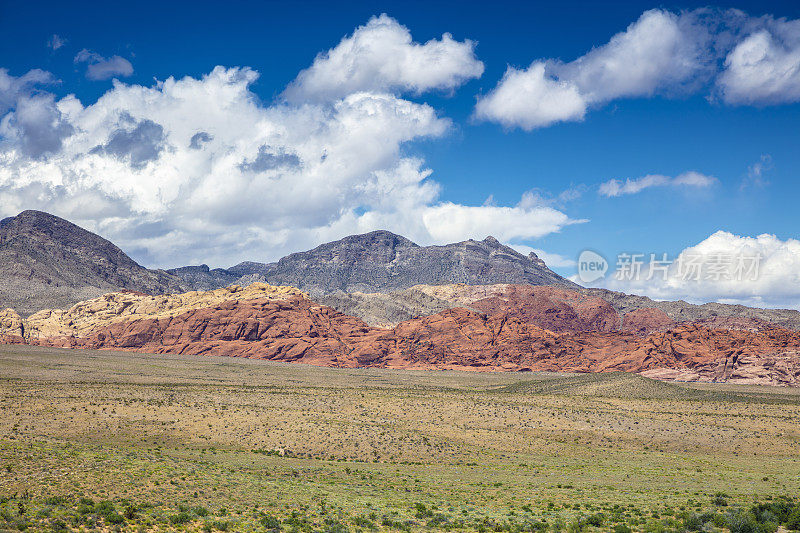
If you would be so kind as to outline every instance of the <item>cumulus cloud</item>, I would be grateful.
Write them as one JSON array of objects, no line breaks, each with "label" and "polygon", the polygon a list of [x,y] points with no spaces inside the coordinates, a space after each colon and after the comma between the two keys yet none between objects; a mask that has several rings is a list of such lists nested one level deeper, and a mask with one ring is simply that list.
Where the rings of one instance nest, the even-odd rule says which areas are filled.
[{"label": "cumulus cloud", "polygon": [[8,70],[4,68],[0,68],[0,116],[6,113],[10,108],[14,107],[18,99],[31,96],[37,86],[54,83],[55,79],[50,73],[39,69],[33,69],[21,76],[14,76],[10,74]]},{"label": "cumulus cloud", "polygon": [[[489,233],[505,240],[536,238],[578,222],[552,207],[522,204],[514,206],[469,206],[441,201],[440,190],[424,160],[410,152],[409,142],[444,137],[451,129],[451,122],[425,103],[402,99],[400,91],[444,88],[453,82],[412,69],[370,89],[355,84],[355,91],[325,100],[281,100],[265,105],[250,89],[259,74],[248,68],[217,67],[203,77],[171,78],[146,86],[118,81],[94,103],[86,105],[71,95],[59,99],[43,93],[52,116],[65,125],[57,139],[35,154],[26,144],[34,137],[25,128],[27,111],[15,101],[0,120],[0,216],[9,216],[28,208],[41,209],[69,219],[109,238],[144,263],[153,266],[173,266],[203,262],[226,267],[242,260],[272,260],[288,253],[351,234],[382,228],[399,232],[422,244],[484,237]],[[443,37],[440,53],[462,55],[462,50]],[[425,67],[436,70],[451,61],[442,56]]]},{"label": "cumulus cloud", "polygon": [[74,127],[66,121],[57,107],[54,97],[50,95],[39,95],[19,99],[16,104],[14,113],[6,116],[0,123],[0,137],[4,137],[6,142],[16,145],[21,153],[26,157],[38,160],[50,154],[58,152],[62,147],[63,140],[74,132]]},{"label": "cumulus cloud", "polygon": [[725,102],[732,104],[764,105],[788,103],[800,101],[800,20],[787,21],[764,18],[764,27],[749,35],[735,46],[726,57],[724,63],[725,69],[717,80],[717,84]]},{"label": "cumulus cloud", "polygon": [[[646,295],[656,299],[669,300],[682,299],[697,303],[713,301],[763,307],[783,307],[800,309],[800,241],[793,239],[782,240],[771,234],[764,234],[754,237],[736,235],[725,231],[718,231],[696,245],[685,249],[676,257],[666,259],[669,264],[659,263],[666,271],[656,268],[650,277],[650,256],[645,257],[638,279],[627,279],[631,268],[623,267],[606,279],[604,286],[616,290]],[[663,254],[655,254],[656,261],[663,261]]]},{"label": "cumulus cloud", "polygon": [[493,206],[465,206],[448,202],[426,208],[423,212],[423,220],[430,235],[438,242],[450,242],[458,240],[467,235],[491,234],[502,241],[537,238],[553,233],[570,224],[584,222],[584,220],[572,220],[566,214],[549,207],[534,207],[528,208],[517,206],[513,207]]},{"label": "cumulus cloud", "polygon": [[578,88],[589,104],[603,103],[617,98],[649,96],[661,92],[678,89],[697,77],[708,65],[709,60],[706,49],[708,42],[706,34],[697,24],[694,16],[690,14],[678,15],[662,10],[651,10],[642,14],[640,18],[623,32],[612,37],[610,41],[570,63],[552,62],[552,72],[557,78],[568,80]]},{"label": "cumulus cloud", "polygon": [[409,30],[388,15],[384,14],[370,19],[366,25],[358,27],[353,34],[342,39],[337,46],[317,56],[310,68],[302,71],[286,90],[284,94],[290,101],[321,101],[340,98],[359,91],[391,92],[398,91],[409,91],[420,93],[433,89],[452,90],[468,80],[482,76],[484,65],[474,55],[475,43],[469,40],[458,42],[447,32],[439,39],[433,39],[423,44],[414,42]]},{"label": "cumulus cloud", "polygon": [[133,68],[130,62],[126,59],[117,55],[107,58],[86,49],[82,49],[74,58],[74,63],[87,63],[86,77],[92,80],[105,80],[116,77],[126,77],[133,75]]},{"label": "cumulus cloud", "polygon": [[576,120],[582,120],[586,112],[587,102],[575,85],[567,81],[560,81],[545,74],[545,63],[536,62],[524,70],[509,68],[496,88],[484,98],[478,100],[475,111],[477,118],[496,121],[508,127],[517,126],[529,131],[536,128],[548,126],[556,122]]},{"label": "cumulus cloud", "polygon": [[[59,150],[62,144],[62,140],[73,132],[73,128],[64,118],[56,105],[54,96],[42,90],[40,86],[56,83],[51,74],[38,69],[34,69],[19,77],[11,76],[6,69],[0,69],[0,151],[3,147],[14,146],[25,156],[37,160]],[[9,109],[14,109],[14,113],[8,113]]]},{"label": "cumulus cloud", "polygon": [[496,121],[508,127],[519,127],[526,130],[547,126],[556,122],[582,120],[588,107],[601,104],[620,97],[649,96],[659,91],[678,88],[696,76],[707,65],[702,53],[703,33],[697,30],[692,18],[679,16],[663,10],[649,10],[623,32],[612,37],[610,41],[570,63],[565,63],[555,60],[536,60],[527,69],[521,70],[509,67],[501,81],[490,93],[479,99],[476,108],[476,116],[481,119]]},{"label": "cumulus cloud", "polygon": [[800,101],[800,20],[788,21],[767,16],[755,18],[735,10],[704,9],[675,13],[660,9],[646,11],[624,31],[613,36],[608,42],[569,62],[552,59],[536,59],[525,69],[510,67],[495,88],[477,100],[475,118],[499,123],[509,128],[518,127],[528,131],[561,122],[583,120],[587,111],[617,99],[685,95],[705,88],[728,104],[768,105]]},{"label": "cumulus cloud", "polygon": [[674,177],[662,175],[649,175],[635,179],[628,178],[624,182],[618,179],[612,179],[600,185],[598,191],[600,195],[608,197],[616,197],[624,195],[636,194],[648,188],[657,187],[689,187],[708,188],[718,182],[716,178],[704,175],[695,171],[689,171]]}]

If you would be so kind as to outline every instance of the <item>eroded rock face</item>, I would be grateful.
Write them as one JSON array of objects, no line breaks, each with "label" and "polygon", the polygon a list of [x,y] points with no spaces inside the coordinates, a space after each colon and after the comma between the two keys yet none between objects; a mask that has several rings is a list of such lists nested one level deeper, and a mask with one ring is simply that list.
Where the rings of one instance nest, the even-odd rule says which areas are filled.
[{"label": "eroded rock face", "polygon": [[0,340],[9,337],[16,337],[20,339],[24,338],[24,328],[23,321],[19,314],[11,308],[0,310]]},{"label": "eroded rock face", "polygon": [[505,284],[481,285],[449,284],[436,286],[430,285],[418,285],[406,290],[387,293],[338,293],[321,297],[317,300],[340,311],[360,318],[369,324],[381,327],[392,327],[404,321],[441,312],[454,307],[464,307],[490,314],[503,311],[522,318],[543,328],[558,332],[568,332],[593,331],[598,332],[621,331],[642,335],[661,330],[676,324],[674,320],[658,309],[650,308],[635,309],[624,314],[618,311],[607,301],[586,292],[551,286],[540,286]]},{"label": "eroded rock face", "polygon": [[653,308],[640,308],[626,313],[622,317],[622,321],[620,326],[620,330],[630,333],[644,335],[656,331],[664,330],[673,326],[677,323],[667,315],[662,310]]},{"label": "eroded rock face", "polygon": [[8,334],[7,341],[58,347],[132,350],[146,352],[246,357],[340,367],[441,368],[476,370],[526,370],[592,372],[619,370],[666,379],[797,385],[800,378],[800,333],[762,323],[742,319],[676,324],[655,309],[626,314],[622,319],[607,301],[562,289],[510,285],[470,304],[470,308],[454,307],[428,316],[407,320],[392,328],[371,327],[360,320],[314,302],[298,289],[260,284],[199,293],[193,292],[168,298],[129,293],[113,294],[79,304],[66,311],[44,311],[21,323],[24,336],[12,337],[19,319],[7,311],[0,319]]},{"label": "eroded rock face", "polygon": [[583,288],[583,292],[603,299],[611,303],[618,312],[622,314],[645,308],[654,308],[662,311],[671,319],[677,322],[685,322],[712,319],[716,317],[727,318],[739,318],[747,320],[758,320],[768,322],[774,325],[800,332],[800,311],[788,309],[773,309],[748,307],[741,305],[714,303],[706,303],[701,305],[691,304],[684,301],[656,301],[647,297],[596,288]]}]

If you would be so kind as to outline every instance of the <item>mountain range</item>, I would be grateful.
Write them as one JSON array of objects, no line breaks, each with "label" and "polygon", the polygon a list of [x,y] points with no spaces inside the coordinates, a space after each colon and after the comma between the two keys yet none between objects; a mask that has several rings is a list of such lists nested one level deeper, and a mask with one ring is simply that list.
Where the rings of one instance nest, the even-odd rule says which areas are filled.
[{"label": "mountain range", "polygon": [[583,372],[621,370],[667,379],[799,385],[800,377],[800,312],[709,303],[663,302],[601,289],[583,288],[551,271],[535,254],[523,255],[490,237],[440,246],[421,246],[385,230],[356,235],[287,256],[274,263],[244,262],[227,269],[211,269],[204,265],[154,271],[141,266],[107,240],[58,217],[34,210],[0,221],[0,310],[0,341],[77,348],[114,348],[153,352],[243,356],[333,366],[378,366],[400,368],[448,368],[474,370],[566,370]]},{"label": "mountain range", "polygon": [[470,240],[441,246],[420,246],[402,236],[381,230],[364,234],[349,236],[334,242],[323,244],[309,251],[294,253],[272,263],[243,262],[227,269],[209,269],[206,265],[182,267],[168,270],[194,289],[214,289],[233,283],[244,277],[250,277],[250,281],[262,281],[275,285],[291,285],[316,296],[338,292],[382,292],[409,288],[419,284],[437,285],[451,283],[477,284],[516,283],[536,285],[552,285],[577,288],[576,284],[553,272],[533,252],[526,256],[507,246],[503,245],[490,236],[481,241]]},{"label": "mountain range", "polygon": [[575,284],[553,272],[534,254],[524,255],[490,237],[480,241],[470,240],[442,246],[420,246],[405,238],[387,231],[378,231],[346,237],[305,252],[294,253],[273,263],[243,262],[226,269],[211,269],[206,265],[180,267],[168,270],[152,270],[139,265],[111,242],[68,221],[44,212],[30,210],[0,221],[0,307],[10,307],[25,315],[46,307],[69,307],[79,301],[111,291],[123,289],[152,294],[214,289],[234,284],[247,284],[260,280],[275,285],[290,285],[316,296],[340,292],[377,292],[406,289],[419,284],[463,283],[468,284],[519,283],[538,285],[552,285],[577,288]]}]

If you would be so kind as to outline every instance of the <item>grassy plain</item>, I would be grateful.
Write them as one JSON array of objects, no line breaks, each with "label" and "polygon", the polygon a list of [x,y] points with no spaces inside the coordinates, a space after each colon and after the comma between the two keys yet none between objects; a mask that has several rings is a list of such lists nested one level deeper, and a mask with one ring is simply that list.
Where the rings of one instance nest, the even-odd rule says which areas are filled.
[{"label": "grassy plain", "polygon": [[111,530],[346,531],[450,529],[472,531],[648,531],[728,530],[745,533],[767,532],[794,526],[795,498],[800,492],[800,393],[793,389],[662,383],[627,374],[574,375],[523,373],[420,372],[373,369],[335,369],[247,360],[0,346],[0,530]]}]

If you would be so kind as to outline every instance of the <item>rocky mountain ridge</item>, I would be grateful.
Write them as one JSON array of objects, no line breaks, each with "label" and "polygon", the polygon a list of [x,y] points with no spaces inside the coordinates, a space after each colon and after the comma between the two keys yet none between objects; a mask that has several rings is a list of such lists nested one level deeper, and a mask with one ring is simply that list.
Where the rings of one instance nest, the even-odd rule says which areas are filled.
[{"label": "rocky mountain ridge", "polygon": [[490,237],[480,241],[469,240],[440,246],[420,246],[402,236],[382,230],[359,235],[352,235],[336,241],[323,244],[311,250],[291,254],[274,263],[243,262],[227,269],[208,270],[205,266],[173,269],[168,271],[180,277],[184,283],[196,289],[215,288],[215,284],[234,282],[243,277],[278,285],[291,285],[316,296],[338,292],[383,292],[407,289],[418,284],[438,285],[452,283],[477,284],[510,283],[525,283],[535,285],[554,285],[574,288],[579,286],[550,270],[541,259],[532,253],[526,256]]},{"label": "rocky mountain ridge", "polygon": [[179,278],[160,270],[150,270],[139,265],[111,242],[64,219],[43,212],[30,210],[0,221],[0,307],[11,307],[26,315],[47,307],[68,307],[80,300],[100,295],[110,291],[125,289],[155,294],[186,290]]}]

